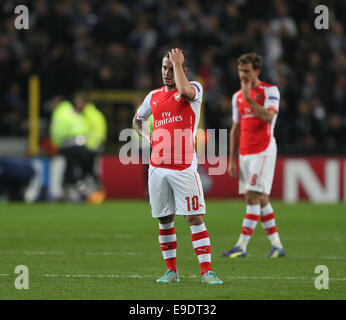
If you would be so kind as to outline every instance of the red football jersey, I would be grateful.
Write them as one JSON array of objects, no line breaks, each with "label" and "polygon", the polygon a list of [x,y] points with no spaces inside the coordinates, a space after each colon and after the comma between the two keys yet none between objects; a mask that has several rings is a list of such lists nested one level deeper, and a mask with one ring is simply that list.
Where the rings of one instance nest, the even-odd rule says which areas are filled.
[{"label": "red football jersey", "polygon": [[267,123],[259,117],[255,115],[250,105],[244,99],[241,90],[237,91],[233,96],[232,100],[233,120],[236,123],[240,123],[241,130],[239,151],[240,155],[256,154],[265,150],[269,145],[271,141],[275,141],[274,134],[274,129],[279,109],[280,94],[278,88],[275,86],[261,81],[260,85],[250,90],[250,97],[265,108],[268,109],[273,109],[276,113],[271,123]]},{"label": "red football jersey", "polygon": [[200,83],[192,80],[190,83],[195,90],[195,96],[193,100],[189,101],[182,97],[178,90],[166,91],[164,87],[151,91],[145,98],[143,103],[136,113],[136,119],[144,121],[153,113],[154,126],[152,152],[150,163],[152,166],[178,170],[183,170],[193,165],[197,166],[197,160],[194,143],[197,129],[200,117],[200,112],[203,93],[203,89]]}]

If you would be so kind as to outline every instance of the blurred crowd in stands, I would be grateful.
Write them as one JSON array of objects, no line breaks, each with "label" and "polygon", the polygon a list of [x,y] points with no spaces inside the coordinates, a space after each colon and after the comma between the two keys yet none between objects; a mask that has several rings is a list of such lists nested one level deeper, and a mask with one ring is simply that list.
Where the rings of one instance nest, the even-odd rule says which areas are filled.
[{"label": "blurred crowd in stands", "polygon": [[[280,153],[312,153],[317,152],[346,153],[346,32],[344,23],[346,19],[346,1],[340,0],[322,2],[329,7],[329,30],[318,30],[313,26],[316,15],[314,10],[320,1],[310,0],[212,0],[159,0],[118,0],[61,0],[57,1],[41,0],[2,0],[0,6],[0,136],[26,135],[28,131],[27,110],[27,81],[31,74],[38,74],[41,79],[42,105],[58,94],[68,96],[81,89],[143,89],[148,91],[161,85],[160,65],[164,51],[171,47],[182,47],[189,57],[189,79],[198,79],[203,83],[205,91],[205,128],[230,128],[232,124],[231,117],[231,98],[233,93],[239,89],[237,70],[237,57],[244,53],[254,51],[264,56],[264,65],[260,79],[277,85],[281,93],[280,112],[276,128],[276,134]],[[14,7],[18,4],[27,4],[30,14],[30,29],[17,31],[14,27]],[[41,119],[48,119],[50,115],[47,109],[41,108]]]}]

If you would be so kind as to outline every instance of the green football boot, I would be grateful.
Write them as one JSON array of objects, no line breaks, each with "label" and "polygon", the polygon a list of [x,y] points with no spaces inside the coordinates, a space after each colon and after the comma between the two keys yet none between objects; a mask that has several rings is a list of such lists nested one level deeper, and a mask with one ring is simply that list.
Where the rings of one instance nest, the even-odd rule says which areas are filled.
[{"label": "green football boot", "polygon": [[169,269],[162,277],[156,280],[157,283],[163,283],[176,282],[180,282],[178,271],[176,272],[175,272],[171,269]]},{"label": "green football boot", "polygon": [[210,270],[202,275],[202,283],[213,284],[223,284],[223,281],[218,278],[213,271]]}]

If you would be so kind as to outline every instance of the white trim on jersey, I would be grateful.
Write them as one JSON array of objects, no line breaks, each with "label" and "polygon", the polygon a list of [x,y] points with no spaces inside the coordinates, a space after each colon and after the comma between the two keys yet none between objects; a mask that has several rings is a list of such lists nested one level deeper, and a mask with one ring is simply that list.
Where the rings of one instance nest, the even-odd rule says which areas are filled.
[{"label": "white trim on jersey", "polygon": [[190,85],[194,88],[195,92],[195,97],[189,102],[196,101],[202,102],[203,94],[203,88],[201,84],[199,82],[195,81],[189,81]]},{"label": "white trim on jersey", "polygon": [[195,81],[191,81],[190,84],[195,88],[196,94],[194,98],[194,99],[189,101],[191,108],[193,111],[195,115],[195,124],[194,128],[190,128],[193,130],[193,139],[195,140],[196,133],[200,118],[200,114],[201,106],[203,95],[203,88],[199,82]]},{"label": "white trim on jersey", "polygon": [[265,93],[264,108],[269,109],[267,108],[273,107],[273,108],[276,112],[276,114],[279,110],[280,94],[280,93],[277,87],[275,86],[272,86],[268,87],[261,87],[263,88]]},{"label": "white trim on jersey", "polygon": [[148,119],[152,113],[151,106],[150,104],[152,95],[155,93],[163,90],[163,88],[159,89],[157,89],[150,92],[145,98],[142,104],[137,111],[136,115],[136,119],[139,120],[144,121]]},{"label": "white trim on jersey", "polygon": [[238,123],[240,122],[240,116],[238,106],[237,100],[238,96],[240,93],[240,91],[239,91],[235,93],[232,98],[232,118],[233,122]]},{"label": "white trim on jersey", "polygon": [[[201,84],[199,82],[195,81],[190,81],[190,83],[195,90],[196,94],[194,98],[194,99],[189,101],[191,108],[195,115],[195,121],[194,128],[191,127],[191,130],[193,130],[193,141],[191,141],[191,142],[193,146],[196,139],[196,135],[198,126],[200,120],[201,102],[202,104],[203,94],[203,88]],[[194,153],[194,157],[192,165],[193,165],[197,167],[197,156],[195,150]]]},{"label": "white trim on jersey", "polygon": [[279,110],[280,98],[280,93],[277,87],[278,86],[272,86],[268,87],[264,87],[265,93],[265,95],[264,108],[268,109],[272,109],[276,112],[271,122],[270,128],[271,130],[270,134],[272,140],[275,139],[274,134],[274,130]]}]

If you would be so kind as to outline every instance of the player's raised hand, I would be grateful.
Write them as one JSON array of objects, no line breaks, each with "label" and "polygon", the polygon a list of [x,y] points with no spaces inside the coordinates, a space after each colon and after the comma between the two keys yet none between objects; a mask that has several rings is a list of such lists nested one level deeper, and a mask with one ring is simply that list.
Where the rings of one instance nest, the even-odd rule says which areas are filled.
[{"label": "player's raised hand", "polygon": [[251,83],[250,81],[246,81],[242,80],[241,83],[241,89],[244,99],[246,100],[250,98]]},{"label": "player's raised hand", "polygon": [[233,178],[237,178],[238,176],[238,171],[237,162],[235,160],[231,160],[229,163],[228,168],[228,174]]},{"label": "player's raised hand", "polygon": [[182,65],[184,62],[184,56],[181,50],[182,49],[176,48],[175,49],[171,49],[169,53],[169,58],[172,64],[178,64]]}]

